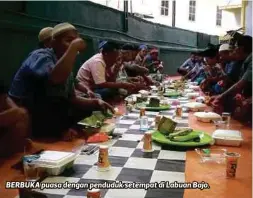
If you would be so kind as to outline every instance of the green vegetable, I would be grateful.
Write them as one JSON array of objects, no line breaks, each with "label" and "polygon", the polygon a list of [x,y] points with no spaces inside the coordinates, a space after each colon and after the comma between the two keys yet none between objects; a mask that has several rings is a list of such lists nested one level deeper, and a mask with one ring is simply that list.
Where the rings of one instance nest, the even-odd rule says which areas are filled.
[{"label": "green vegetable", "polygon": [[183,136],[176,136],[171,139],[173,141],[180,142],[184,142],[193,141],[199,139],[199,134],[195,134],[191,133],[190,134]]},{"label": "green vegetable", "polygon": [[175,132],[169,134],[168,137],[170,139],[176,136],[185,136],[192,132],[192,129],[186,129],[182,130]]}]

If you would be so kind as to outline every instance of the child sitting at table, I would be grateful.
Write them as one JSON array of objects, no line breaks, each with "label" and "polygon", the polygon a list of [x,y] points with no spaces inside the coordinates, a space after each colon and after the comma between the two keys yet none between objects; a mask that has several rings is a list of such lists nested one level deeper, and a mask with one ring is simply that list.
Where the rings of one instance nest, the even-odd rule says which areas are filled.
[{"label": "child sitting at table", "polygon": [[29,117],[27,111],[23,108],[18,107],[7,95],[7,91],[2,82],[0,85],[0,157],[4,157],[9,156],[14,153],[24,151],[24,146],[25,146],[27,142],[26,138],[28,137],[29,133]]}]

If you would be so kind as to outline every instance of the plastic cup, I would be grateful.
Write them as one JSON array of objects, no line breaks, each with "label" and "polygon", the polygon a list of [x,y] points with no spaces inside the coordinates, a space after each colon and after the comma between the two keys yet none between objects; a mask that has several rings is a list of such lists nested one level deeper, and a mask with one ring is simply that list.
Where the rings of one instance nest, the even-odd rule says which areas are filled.
[{"label": "plastic cup", "polygon": [[226,177],[229,178],[234,178],[236,175],[236,171],[238,163],[238,159],[240,158],[240,154],[239,153],[231,152],[227,152],[226,154],[225,152],[226,162]]},{"label": "plastic cup", "polygon": [[143,151],[146,152],[150,152],[154,151],[152,149],[152,132],[148,131],[146,133],[145,131],[144,138]]},{"label": "plastic cup", "polygon": [[23,162],[24,174],[27,182],[28,181],[37,181],[39,178],[39,168],[37,162],[36,164],[36,160],[40,157],[36,155],[27,155],[23,157]]},{"label": "plastic cup", "polygon": [[87,198],[101,198],[101,194],[100,189],[91,189],[93,190],[88,190],[87,193]]},{"label": "plastic cup", "polygon": [[225,112],[224,112],[222,114],[222,120],[226,122],[226,125],[228,129],[230,125],[231,113]]},{"label": "plastic cup", "polygon": [[97,162],[98,166],[98,170],[101,171],[108,171],[110,168],[110,163],[108,153],[108,146],[104,145],[100,145],[99,149],[98,164]]}]

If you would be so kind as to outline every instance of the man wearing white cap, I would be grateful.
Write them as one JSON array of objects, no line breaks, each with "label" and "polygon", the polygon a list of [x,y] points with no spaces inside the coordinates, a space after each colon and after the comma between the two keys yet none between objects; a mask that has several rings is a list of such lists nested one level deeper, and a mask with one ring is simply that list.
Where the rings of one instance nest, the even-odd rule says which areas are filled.
[{"label": "man wearing white cap", "polygon": [[51,27],[45,27],[47,28],[43,28],[39,33],[38,37],[39,43],[39,47],[42,48],[51,48],[52,34],[52,32],[53,28]]},{"label": "man wearing white cap", "polygon": [[76,29],[74,26],[68,23],[62,23],[54,26],[52,33],[52,49],[46,48],[33,51],[23,63],[21,67],[15,75],[9,94],[17,103],[28,108],[32,116],[33,131],[34,135],[41,136],[49,135],[52,136],[58,136],[64,134],[68,137],[69,133],[68,129],[82,119],[90,115],[92,111],[100,109],[105,110],[109,108],[113,111],[110,105],[98,99],[87,99],[76,96],[74,91],[75,87],[80,87],[84,91],[88,91],[86,87],[82,86],[74,80],[72,72],[76,58],[78,53],[86,48],[85,42],[80,38]]}]

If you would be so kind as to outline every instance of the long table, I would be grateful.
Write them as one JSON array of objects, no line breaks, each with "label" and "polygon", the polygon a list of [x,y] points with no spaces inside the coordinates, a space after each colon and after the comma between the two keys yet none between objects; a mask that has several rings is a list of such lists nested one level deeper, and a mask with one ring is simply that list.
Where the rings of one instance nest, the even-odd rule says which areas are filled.
[{"label": "long table", "polygon": [[[243,133],[244,141],[241,147],[230,147],[212,146],[212,148],[225,148],[230,151],[240,152],[241,156],[237,170],[237,175],[235,179],[226,179],[225,174],[225,165],[209,164],[201,164],[198,155],[193,151],[187,151],[185,158],[181,158],[184,162],[185,169],[184,170],[184,179],[186,182],[197,181],[204,181],[209,183],[211,189],[205,190],[200,190],[188,189],[184,190],[184,198],[194,198],[198,197],[202,198],[211,198],[215,197],[220,198],[237,198],[239,197],[248,198],[252,197],[252,128],[250,127],[243,126],[236,121],[232,120],[231,122],[232,128],[239,129]],[[14,197],[19,192],[16,190],[8,190],[4,188],[6,181],[19,181],[24,179],[23,174],[20,172],[10,168],[23,154],[18,154],[7,160],[1,160],[0,175],[1,175],[0,182],[0,196],[8,198]],[[78,139],[72,142],[64,142],[60,141],[52,143],[51,141],[35,142],[40,144],[44,149],[53,150],[71,151],[72,148],[80,144],[84,140]],[[210,134],[215,130],[214,126],[210,123],[203,123],[196,121],[195,117],[189,112],[189,124],[191,128],[205,131]],[[124,110],[123,102],[116,105],[120,110]],[[56,195],[52,197],[62,197],[62,195]],[[70,198],[75,198],[72,196],[64,196]],[[85,198],[85,193],[81,195]],[[131,190],[129,197],[132,195]]]},{"label": "long table", "polygon": [[[109,158],[111,165],[110,171],[102,172],[97,170],[98,153],[89,156],[87,155],[81,155],[76,159],[73,167],[74,171],[72,174],[65,174],[55,177],[49,177],[42,181],[48,183],[63,183],[67,181],[70,182],[82,184],[91,183],[112,183],[115,181],[120,181],[126,183],[138,182],[142,184],[159,183],[166,181],[172,182],[185,182],[185,165],[186,151],[175,151],[170,148],[153,143],[154,152],[150,153],[142,152],[144,131],[140,130],[139,110],[134,111],[121,117],[116,126],[114,133],[119,134],[121,137],[109,141],[101,144],[109,146]],[[101,189],[102,197],[109,198],[127,198],[131,197],[138,198],[163,198],[169,196],[175,198],[183,198],[184,189],[170,189],[163,187],[159,189],[158,186],[156,188],[148,189],[120,189]],[[84,197],[87,193],[87,189],[47,189],[38,191],[44,193],[49,198],[57,197],[58,198],[79,198]],[[162,115],[172,117],[176,108],[173,105],[169,111],[153,112],[146,111],[146,115],[148,119],[150,130],[154,129],[156,115]],[[182,119],[177,119],[177,127],[188,127],[188,113],[183,113]],[[188,100],[180,99],[181,104],[189,102]]]}]

